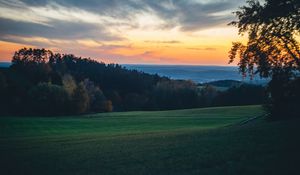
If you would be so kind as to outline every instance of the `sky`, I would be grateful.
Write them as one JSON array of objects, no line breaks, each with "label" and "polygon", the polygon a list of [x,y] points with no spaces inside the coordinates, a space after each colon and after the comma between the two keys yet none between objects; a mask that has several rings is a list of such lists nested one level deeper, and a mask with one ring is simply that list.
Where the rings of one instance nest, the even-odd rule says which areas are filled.
[{"label": "sky", "polygon": [[245,0],[0,0],[0,61],[10,61],[14,52],[22,47],[46,48],[56,52],[74,54],[78,56],[87,57],[108,63],[131,64],[169,64],[208,65],[228,65],[228,52],[233,41],[242,41],[243,37],[239,36],[236,27],[226,25],[236,18],[232,12],[245,4]]}]

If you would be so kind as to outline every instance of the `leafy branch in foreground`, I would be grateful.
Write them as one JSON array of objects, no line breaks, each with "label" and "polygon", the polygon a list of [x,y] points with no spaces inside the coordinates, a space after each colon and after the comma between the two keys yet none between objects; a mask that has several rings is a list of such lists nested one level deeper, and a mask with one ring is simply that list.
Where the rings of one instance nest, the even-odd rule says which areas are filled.
[{"label": "leafy branch in foreground", "polygon": [[293,100],[298,98],[299,93],[292,91],[296,85],[298,87],[297,79],[300,69],[300,49],[298,40],[300,31],[300,1],[296,0],[268,0],[263,4],[256,0],[247,0],[247,6],[240,7],[239,11],[235,12],[238,20],[230,23],[230,25],[236,26],[239,30],[239,34],[242,35],[247,34],[248,40],[246,44],[242,44],[241,42],[234,42],[230,51],[229,52],[229,63],[232,63],[234,60],[239,59],[239,70],[244,76],[248,75],[252,76],[257,73],[262,77],[271,77],[272,79],[269,85],[269,92],[270,92],[272,108],[271,113],[285,116],[287,111],[294,111],[289,115],[296,116],[298,112],[296,106],[299,100]]}]

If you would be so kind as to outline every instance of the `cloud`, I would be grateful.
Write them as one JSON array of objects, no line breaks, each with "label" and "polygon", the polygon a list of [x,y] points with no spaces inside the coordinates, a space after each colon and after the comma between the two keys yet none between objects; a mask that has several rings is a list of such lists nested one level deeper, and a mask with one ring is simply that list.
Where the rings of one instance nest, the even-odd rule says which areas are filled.
[{"label": "cloud", "polygon": [[188,48],[186,49],[192,50],[205,51],[214,51],[218,49],[216,48],[210,47],[200,48],[202,47],[197,48],[199,47],[194,47],[192,48]]},{"label": "cloud", "polygon": [[22,36],[29,37],[43,37],[53,39],[73,39],[71,40],[86,38],[92,38],[98,40],[106,41],[115,40],[120,40],[123,38],[117,35],[112,35],[111,33],[107,32],[105,27],[99,25],[87,23],[80,23],[63,21],[55,20],[47,23],[50,25],[44,25],[35,23],[25,22],[20,22],[2,18],[0,18],[0,25],[1,23],[0,32],[0,39],[8,35]]},{"label": "cloud", "polygon": [[176,40],[165,40],[167,41],[160,40],[162,41],[156,40],[146,40],[143,42],[147,43],[162,44],[179,44],[183,42]]},{"label": "cloud", "polygon": [[107,51],[111,51],[119,49],[124,49],[124,48],[128,50],[128,49],[132,49],[132,46],[130,45],[125,45],[111,44],[103,44],[97,48],[101,49],[99,50]]},{"label": "cloud", "polygon": [[[134,24],[138,17],[144,14],[154,15],[166,22],[160,25],[163,28],[172,28],[180,26],[183,31],[193,31],[211,27],[217,25],[227,23],[234,18],[230,12],[235,9],[245,1],[239,0],[165,0],[161,1],[145,0],[123,0],[119,1],[113,0],[34,0],[24,0],[20,1],[16,0],[11,1],[0,0],[2,10],[7,9],[12,9],[12,11],[18,11],[23,13],[25,18],[34,20],[36,22],[41,22],[46,23],[48,19],[75,20],[85,22],[101,22],[104,24],[110,24],[110,26],[117,26],[138,27]],[[10,13],[0,13],[3,18],[3,14],[8,18]],[[11,15],[10,18],[14,18]]]}]

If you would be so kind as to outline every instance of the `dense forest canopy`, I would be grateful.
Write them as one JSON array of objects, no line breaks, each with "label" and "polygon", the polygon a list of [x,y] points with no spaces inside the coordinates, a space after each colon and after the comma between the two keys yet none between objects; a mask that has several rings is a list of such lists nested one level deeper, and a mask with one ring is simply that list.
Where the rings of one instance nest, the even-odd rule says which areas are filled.
[{"label": "dense forest canopy", "polygon": [[[244,86],[237,86],[232,88],[227,92],[221,92],[216,88],[208,84],[201,87],[192,81],[178,80],[172,80],[168,78],[127,69],[117,64],[106,64],[87,58],[77,57],[71,54],[64,54],[54,53],[50,50],[42,49],[23,48],[16,52],[12,59],[12,65],[8,68],[4,68],[0,69],[0,96],[1,114],[52,115],[82,114],[86,113],[118,111],[137,110],[157,110],[178,109],[222,105],[259,104],[263,103],[263,87],[257,86],[258,90],[247,94],[243,93]],[[233,99],[227,104],[227,100],[233,92],[237,99]],[[252,86],[246,86],[252,90]]]}]

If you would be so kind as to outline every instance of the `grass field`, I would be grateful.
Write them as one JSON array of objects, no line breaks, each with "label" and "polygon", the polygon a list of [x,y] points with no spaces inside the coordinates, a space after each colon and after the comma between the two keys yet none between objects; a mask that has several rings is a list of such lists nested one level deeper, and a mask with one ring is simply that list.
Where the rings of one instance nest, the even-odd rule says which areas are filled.
[{"label": "grass field", "polygon": [[35,117],[0,117],[0,174],[113,174],[181,174],[295,174],[298,170],[298,165],[300,161],[300,121],[296,120],[275,122],[269,122],[259,119],[246,123],[241,122],[264,113],[260,106],[246,106],[244,107],[229,107],[151,112],[128,112],[97,114],[82,116],[49,118]]}]

